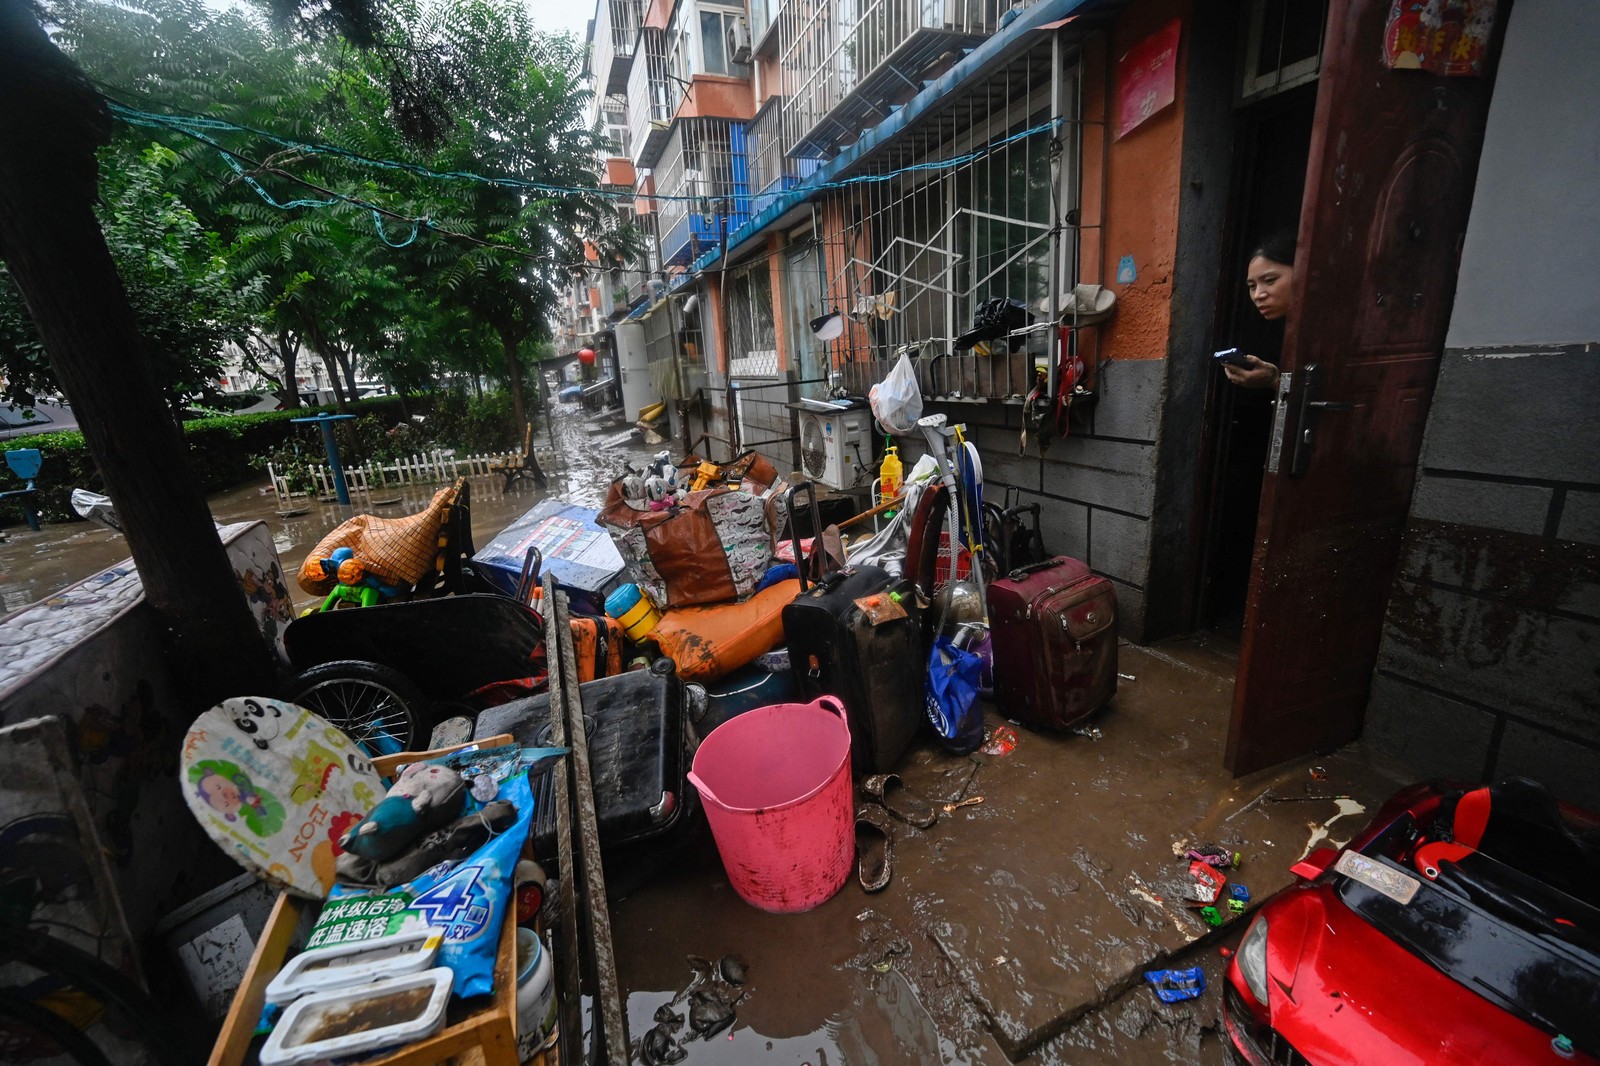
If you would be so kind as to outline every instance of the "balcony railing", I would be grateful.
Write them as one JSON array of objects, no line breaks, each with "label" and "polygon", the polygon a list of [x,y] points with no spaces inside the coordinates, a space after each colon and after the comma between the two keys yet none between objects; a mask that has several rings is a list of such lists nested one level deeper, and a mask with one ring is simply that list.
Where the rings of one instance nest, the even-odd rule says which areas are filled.
[{"label": "balcony railing", "polygon": [[635,45],[642,19],[642,0],[601,0],[597,7],[591,60],[597,91],[604,95],[626,93]]},{"label": "balcony railing", "polygon": [[664,31],[646,27],[640,32],[636,61],[632,64],[627,87],[627,99],[632,157],[637,167],[646,168],[654,166],[665,144],[668,125],[680,102],[681,94],[676,84],[669,78]]},{"label": "balcony railing", "polygon": [[781,49],[782,79],[788,96],[783,109],[790,154],[800,157],[828,157],[866,128],[882,120],[894,105],[908,99],[998,28],[1000,14],[1012,6],[1008,0],[796,0]]},{"label": "balcony railing", "polygon": [[796,159],[787,155],[782,118],[783,96],[773,96],[768,99],[757,112],[749,127],[749,153],[751,161],[751,187],[754,193],[751,213],[759,213],[784,192],[796,186],[819,167],[820,161],[813,159]]},{"label": "balcony railing", "polygon": [[674,122],[656,171],[662,263],[669,265],[686,265],[719,242],[724,232],[731,232],[750,218],[751,196],[746,123],[722,118],[689,118]]}]

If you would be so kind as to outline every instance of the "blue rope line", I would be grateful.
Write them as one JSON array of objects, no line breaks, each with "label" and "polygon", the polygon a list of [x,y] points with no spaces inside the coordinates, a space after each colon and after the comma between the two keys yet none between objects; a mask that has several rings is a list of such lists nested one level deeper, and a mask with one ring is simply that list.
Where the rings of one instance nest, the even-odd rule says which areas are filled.
[{"label": "blue rope line", "polygon": [[[265,139],[281,147],[312,154],[329,155],[357,164],[405,172],[430,179],[474,182],[490,186],[560,195],[579,195],[631,200],[640,198],[672,202],[702,202],[709,198],[703,195],[652,194],[642,197],[632,190],[614,190],[597,187],[570,187],[501,176],[486,176],[467,171],[440,171],[416,164],[371,157],[337,146],[299,141],[224,120],[197,116],[161,115],[106,100],[112,115],[132,125],[168,129],[202,140],[227,155],[227,150],[198,131],[244,133]],[[860,184],[885,183],[903,175],[958,168],[977,161],[1005,146],[1053,129],[1067,120],[1053,119],[999,139],[956,157],[908,165],[880,174],[863,175],[820,183],[811,191],[843,189]],[[295,201],[298,206],[317,206],[308,201]],[[414,221],[426,225],[426,218]]]}]

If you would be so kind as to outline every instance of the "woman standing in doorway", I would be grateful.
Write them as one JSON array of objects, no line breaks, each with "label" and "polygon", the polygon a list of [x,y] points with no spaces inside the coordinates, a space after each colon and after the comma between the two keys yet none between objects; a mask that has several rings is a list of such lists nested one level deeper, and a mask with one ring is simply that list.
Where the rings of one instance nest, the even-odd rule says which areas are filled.
[{"label": "woman standing in doorway", "polygon": [[[1266,322],[1279,322],[1287,316],[1292,306],[1291,295],[1295,272],[1294,264],[1295,236],[1284,230],[1267,238],[1252,252],[1247,268],[1246,288],[1251,301]],[[1231,383],[1246,388],[1258,389],[1275,388],[1280,377],[1276,364],[1247,353],[1245,367],[1224,364],[1223,369]]]}]

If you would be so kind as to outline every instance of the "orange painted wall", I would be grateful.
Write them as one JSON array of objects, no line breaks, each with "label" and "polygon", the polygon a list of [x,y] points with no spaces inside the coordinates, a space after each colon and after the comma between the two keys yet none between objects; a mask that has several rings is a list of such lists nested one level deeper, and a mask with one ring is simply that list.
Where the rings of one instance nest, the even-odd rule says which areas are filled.
[{"label": "orange painted wall", "polygon": [[618,157],[607,157],[604,162],[604,184],[629,187],[635,186],[636,181],[636,173],[632,161],[626,158]]},{"label": "orange painted wall", "polygon": [[[1083,131],[1083,220],[1086,227],[1104,219],[1104,229],[1084,229],[1079,274],[1084,282],[1107,284],[1118,296],[1117,314],[1109,322],[1089,332],[1086,360],[1162,358],[1167,354],[1177,234],[1190,5],[1189,0],[1135,0],[1116,21],[1108,46],[1087,47],[1084,58],[1084,119],[1107,118],[1107,125],[1086,124]],[[1120,87],[1116,85],[1115,61],[1140,41],[1176,18],[1182,19],[1174,102],[1103,150],[1105,137],[1113,137]],[[1120,258],[1132,255],[1138,278],[1129,285],[1115,281]]]},{"label": "orange painted wall", "polygon": [[753,86],[749,80],[732,78],[716,75],[698,74],[693,77],[676,114],[675,118],[716,117],[748,120],[754,117],[755,109]]}]

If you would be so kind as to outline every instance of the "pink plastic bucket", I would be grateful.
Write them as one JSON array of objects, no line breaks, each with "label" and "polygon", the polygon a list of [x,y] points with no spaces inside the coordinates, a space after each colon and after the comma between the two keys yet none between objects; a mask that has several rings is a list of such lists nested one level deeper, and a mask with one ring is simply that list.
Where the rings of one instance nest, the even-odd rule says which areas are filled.
[{"label": "pink plastic bucket", "polygon": [[688,776],[703,798],[707,818],[731,884],[742,899],[763,910],[782,913],[809,910],[836,894],[850,875],[855,853],[849,730],[842,704],[826,695],[809,704],[783,704],[750,710],[718,726],[700,745]]}]

